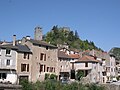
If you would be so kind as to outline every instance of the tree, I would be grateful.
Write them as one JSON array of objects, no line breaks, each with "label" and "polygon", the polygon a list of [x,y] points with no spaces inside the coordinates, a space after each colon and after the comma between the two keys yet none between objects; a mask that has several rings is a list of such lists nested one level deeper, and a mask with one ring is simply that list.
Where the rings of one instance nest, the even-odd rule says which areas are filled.
[{"label": "tree", "polygon": [[84,75],[83,71],[81,71],[79,70],[76,75],[76,78],[79,82],[81,80]]},{"label": "tree", "polygon": [[76,29],[75,31],[75,39],[79,39],[79,35]]}]

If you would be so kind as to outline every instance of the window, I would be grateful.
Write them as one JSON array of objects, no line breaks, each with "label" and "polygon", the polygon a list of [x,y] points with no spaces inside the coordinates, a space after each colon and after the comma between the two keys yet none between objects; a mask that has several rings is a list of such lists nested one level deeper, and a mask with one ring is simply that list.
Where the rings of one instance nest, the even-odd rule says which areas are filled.
[{"label": "window", "polygon": [[21,64],[21,72],[25,71],[29,72],[29,64]]},{"label": "window", "polygon": [[26,71],[26,64],[21,64],[21,72]]},{"label": "window", "polygon": [[44,54],[44,61],[46,61],[46,54]]},{"label": "window", "polygon": [[9,55],[11,51],[10,49],[6,49],[6,55]]},{"label": "window", "polygon": [[47,67],[47,72],[49,72],[49,67]]},{"label": "window", "polygon": [[50,72],[53,72],[53,67],[50,67]]},{"label": "window", "polygon": [[113,72],[113,68],[111,68],[111,72]]},{"label": "window", "polygon": [[6,65],[10,65],[10,60],[8,59],[7,58]]},{"label": "window", "polygon": [[103,76],[106,76],[106,72],[102,72]]},{"label": "window", "polygon": [[44,56],[43,52],[42,54],[41,52],[40,59],[41,60],[43,60]]},{"label": "window", "polygon": [[43,70],[43,65],[40,65],[40,72],[44,71]]},{"label": "window", "polygon": [[86,67],[88,67],[88,63],[86,61],[85,66]]},{"label": "window", "polygon": [[29,59],[29,53],[24,52],[24,59]]},{"label": "window", "polygon": [[0,79],[6,79],[7,75],[6,73],[0,73]]}]

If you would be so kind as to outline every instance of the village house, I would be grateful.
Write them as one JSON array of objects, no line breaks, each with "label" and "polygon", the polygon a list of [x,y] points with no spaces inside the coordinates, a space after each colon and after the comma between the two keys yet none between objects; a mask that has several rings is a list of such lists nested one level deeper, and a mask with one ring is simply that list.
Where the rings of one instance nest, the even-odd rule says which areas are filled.
[{"label": "village house", "polygon": [[81,81],[88,83],[100,83],[101,81],[101,72],[100,74],[101,70],[100,72],[101,68],[101,62],[97,60],[93,57],[88,55],[83,55],[80,59],[74,62],[74,66],[76,73],[79,71],[83,72],[83,80]]},{"label": "village house", "polygon": [[46,41],[42,41],[41,32],[42,34],[42,29],[40,27],[36,27],[35,30],[34,39],[31,39],[30,36],[24,37],[23,38],[21,42],[22,45],[27,45],[30,49],[32,53],[32,57],[31,62],[32,60],[31,74],[32,82],[36,82],[38,80],[43,81],[45,79],[45,75],[46,73],[59,75],[58,68],[57,70],[58,57],[58,53],[57,55],[58,50],[56,46],[50,44],[45,42]]},{"label": "village house", "polygon": [[116,77],[116,76],[115,72],[116,74],[115,66],[116,68],[115,62],[116,64],[115,57],[114,56],[106,52],[104,52],[96,50],[92,50],[88,53],[91,55],[95,57],[96,57],[96,59],[102,62],[102,70],[101,68],[102,74],[102,83],[105,83],[109,81],[110,81],[114,80],[112,79]]},{"label": "village house", "polygon": [[61,80],[62,82],[63,79],[68,80],[70,79],[70,74],[71,68],[70,57],[66,54],[65,53],[65,52],[58,50],[58,67],[57,65],[59,72],[59,80]]},{"label": "village house", "polygon": [[[6,82],[8,81],[13,83],[17,83],[16,79],[17,80],[18,80],[17,78],[21,79],[23,77],[29,79],[27,80],[31,80],[31,58],[32,54],[30,50],[26,45],[16,44],[16,35],[13,36],[13,41],[12,43],[8,43],[6,44],[0,45],[0,79],[2,79],[6,80]],[[19,76],[17,77],[13,76],[16,74]],[[2,80],[1,81],[2,83]]]}]

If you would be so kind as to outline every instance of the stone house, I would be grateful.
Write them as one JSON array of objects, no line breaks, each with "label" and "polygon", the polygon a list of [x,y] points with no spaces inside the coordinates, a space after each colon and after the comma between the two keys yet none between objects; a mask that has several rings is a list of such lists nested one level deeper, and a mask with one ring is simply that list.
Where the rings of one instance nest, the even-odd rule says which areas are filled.
[{"label": "stone house", "polygon": [[57,47],[48,43],[45,43],[47,42],[41,40],[41,29],[40,27],[36,27],[35,29],[35,33],[36,31],[34,38],[35,36],[35,39],[31,39],[30,36],[24,37],[23,38],[21,41],[22,46],[23,45],[27,45],[30,49],[32,53],[31,64],[32,62],[31,72],[31,76],[32,80],[30,81],[35,82],[38,80],[43,81],[45,77],[45,75],[46,73],[59,75],[59,72],[57,68],[58,57],[57,52],[58,51]]},{"label": "stone house", "polygon": [[101,72],[100,74],[101,70],[101,62],[97,60],[93,57],[88,55],[83,55],[80,59],[74,62],[74,67],[76,72],[80,71],[83,72],[84,76],[83,74],[84,78],[83,76],[84,80],[86,79],[87,80],[86,83],[101,83],[101,74],[100,76]]},{"label": "stone house", "polygon": [[[0,78],[3,78],[3,76],[6,80],[7,74],[14,73],[12,74],[17,74],[19,79],[22,79],[20,78],[24,77],[29,80],[31,80],[31,71],[30,73],[31,69],[31,58],[32,54],[30,50],[26,45],[16,44],[15,40],[16,36],[14,34],[13,39],[14,37],[13,42],[14,43],[9,43],[1,45],[0,46],[0,76],[1,76]],[[25,56],[28,55],[28,57]]]},{"label": "stone house", "polygon": [[62,80],[63,78],[67,80],[70,79],[70,75],[71,67],[70,59],[69,55],[65,54],[65,52],[58,50],[58,67],[57,65],[59,72],[59,80]]}]

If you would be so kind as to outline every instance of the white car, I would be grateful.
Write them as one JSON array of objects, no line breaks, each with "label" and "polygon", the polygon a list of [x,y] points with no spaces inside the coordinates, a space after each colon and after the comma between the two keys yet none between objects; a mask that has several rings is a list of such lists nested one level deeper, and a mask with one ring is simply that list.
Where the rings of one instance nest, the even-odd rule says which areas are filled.
[{"label": "white car", "polygon": [[113,82],[117,82],[117,79],[115,78],[112,79]]}]

